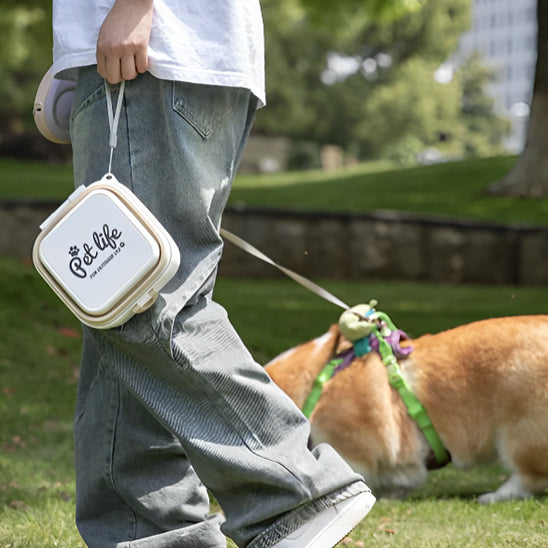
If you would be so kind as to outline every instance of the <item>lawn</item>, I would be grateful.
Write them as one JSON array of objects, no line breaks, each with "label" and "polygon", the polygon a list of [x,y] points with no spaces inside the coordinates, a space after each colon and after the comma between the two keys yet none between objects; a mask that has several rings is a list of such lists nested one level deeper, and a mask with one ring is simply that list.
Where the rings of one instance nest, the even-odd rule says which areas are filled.
[{"label": "lawn", "polygon": [[[386,162],[373,162],[350,167],[334,172],[317,171],[284,173],[268,175],[238,175],[228,204],[234,206],[242,205],[301,210],[322,210],[360,212],[381,209],[396,209],[419,214],[438,215],[501,222],[510,222],[530,224],[545,224],[548,217],[548,200],[496,198],[487,194],[485,190],[491,182],[498,180],[512,167],[516,157],[499,157],[408,168],[403,169]],[[62,200],[71,192],[73,184],[71,166],[46,166],[42,164],[0,159],[0,200],[25,198]]]},{"label": "lawn", "polygon": [[[81,332],[79,324],[38,276],[29,262],[0,256],[0,422],[0,548],[83,547],[74,526],[74,485],[72,455],[72,416],[76,390]],[[509,170],[515,158],[503,157],[398,170],[388,164],[376,163],[349,168],[335,173],[310,172],[260,176],[241,175],[236,181],[230,203],[302,209],[339,210],[401,209],[422,214],[445,215],[500,221],[546,224],[548,201],[494,199],[484,194],[484,188]],[[545,496],[523,502],[502,503],[487,507],[476,505],[475,496],[498,486],[507,473],[496,465],[460,473],[450,466],[431,475],[427,485],[404,502],[379,501],[368,517],[343,543],[352,547],[428,548],[546,546],[548,531]],[[376,298],[382,311],[388,312],[397,325],[413,336],[488,317],[546,312],[548,288],[487,287],[371,282],[353,283],[315,280],[350,305]],[[320,334],[337,320],[340,311],[289,280],[219,280],[215,296],[227,309],[231,319],[258,362],[263,363],[289,347]],[[72,174],[69,166],[48,166],[2,159],[0,163],[0,199],[62,199],[72,190]]]},{"label": "lawn", "polygon": [[[0,436],[0,547],[5,548],[65,547],[72,548],[83,546],[73,525],[74,497],[71,424],[78,372],[78,359],[81,337],[78,323],[39,278],[30,264],[9,258],[0,258],[0,325],[3,335],[0,340],[0,414],[2,425]],[[405,502],[379,501],[368,518],[344,541],[347,546],[419,548],[545,546],[547,527],[545,498],[483,507],[474,503],[475,496],[498,485],[506,472],[494,465],[463,473],[450,467],[432,474],[427,485]],[[358,283],[324,281],[320,283],[347,302],[356,303],[376,298],[399,326],[414,335],[443,329],[467,321],[498,315],[544,312],[548,290],[540,288],[480,287],[368,282]],[[215,296],[227,309],[234,324],[258,360],[263,363],[288,347],[319,334],[338,318],[339,310],[311,294],[290,280],[234,280],[220,279]]]},{"label": "lawn", "polygon": [[324,172],[288,173],[257,177],[244,175],[237,179],[230,203],[302,210],[330,210],[360,212],[381,209],[408,211],[412,213],[505,222],[531,222],[544,224],[548,216],[548,200],[496,198],[486,193],[486,188],[507,173],[515,161],[514,157],[506,156],[407,168],[403,169],[386,163],[370,163],[347,168],[334,173]]}]

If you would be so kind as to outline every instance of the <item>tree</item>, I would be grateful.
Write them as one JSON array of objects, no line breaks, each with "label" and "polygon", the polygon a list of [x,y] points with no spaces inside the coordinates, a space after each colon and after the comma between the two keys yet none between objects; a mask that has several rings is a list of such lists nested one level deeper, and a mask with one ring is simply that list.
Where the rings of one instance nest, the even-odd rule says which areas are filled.
[{"label": "tree", "polygon": [[425,0],[341,0],[337,2],[332,2],[332,0],[302,0],[302,5],[311,16],[316,20],[333,21],[333,17],[338,17],[347,18],[347,14],[351,13],[353,17],[358,16],[365,17],[375,21],[383,21],[394,20],[401,16],[406,15],[418,9],[424,4]]},{"label": "tree", "polygon": [[462,147],[461,154],[465,156],[484,156],[504,153],[502,145],[502,137],[510,132],[511,128],[510,121],[495,114],[494,107],[495,100],[485,92],[487,85],[495,79],[495,72],[482,65],[479,53],[475,52],[460,66],[457,75],[460,81],[462,95],[459,121],[463,128],[463,132],[458,140]]},{"label": "tree", "polygon": [[[271,0],[261,0],[265,22],[268,108],[258,112],[254,132],[289,136],[296,140],[339,145],[361,159],[386,155],[401,156],[401,151],[412,156],[425,147],[439,144],[441,138],[444,149],[455,149],[456,140],[465,144],[467,153],[485,153],[487,149],[479,133],[464,121],[458,104],[465,92],[465,80],[461,77],[444,86],[432,78],[434,71],[454,49],[461,33],[469,23],[470,0]],[[0,66],[0,134],[37,133],[32,120],[32,104],[37,84],[51,61],[51,2],[42,0],[0,0],[3,17],[0,23],[0,54],[4,61]],[[487,112],[483,122],[496,142],[498,132],[493,130],[492,120]],[[350,64],[351,69],[341,74],[332,68],[341,64]],[[481,91],[476,100],[481,101]]]},{"label": "tree", "polygon": [[[286,135],[295,139],[337,144],[363,159],[388,155],[401,157],[400,148],[411,158],[426,147],[439,145],[453,155],[496,152],[505,124],[486,108],[482,110],[484,127],[488,129],[489,139],[480,137],[461,105],[470,99],[477,107],[480,97],[475,93],[477,85],[487,83],[485,72],[463,73],[444,85],[433,78],[436,70],[454,50],[461,34],[469,25],[470,0],[428,0],[410,3],[416,8],[393,20],[388,18],[386,10],[374,18],[365,8],[381,4],[350,0],[336,3],[304,0],[262,0],[265,18],[267,67],[267,94],[269,106],[258,114],[255,126],[257,132]],[[336,65],[348,65],[347,73],[337,74]],[[395,2],[382,3],[383,9],[406,4]]]},{"label": "tree", "polygon": [[2,11],[0,22],[0,57],[3,61],[0,65],[0,134],[17,133],[33,127],[32,114],[32,105],[38,83],[51,62],[51,3],[40,0],[2,0],[0,4]]},{"label": "tree", "polygon": [[548,0],[537,0],[537,20],[538,24],[537,45],[537,57],[528,131],[524,148],[510,172],[499,181],[492,184],[488,189],[490,193],[500,196],[543,198],[548,197],[548,126],[547,122],[548,116]]}]

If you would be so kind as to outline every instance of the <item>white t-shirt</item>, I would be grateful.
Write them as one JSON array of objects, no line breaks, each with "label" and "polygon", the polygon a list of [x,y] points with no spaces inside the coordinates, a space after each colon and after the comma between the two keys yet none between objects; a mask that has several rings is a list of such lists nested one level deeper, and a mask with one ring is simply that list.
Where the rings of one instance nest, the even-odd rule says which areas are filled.
[{"label": "white t-shirt", "polygon": [[[264,74],[264,44],[263,23],[259,0],[154,0],[153,20],[148,51],[149,57],[149,72],[158,78],[204,84],[247,88],[263,103],[265,103]],[[96,64],[96,41],[101,26],[115,0],[53,0],[53,51],[54,69],[57,74],[76,67]]]}]

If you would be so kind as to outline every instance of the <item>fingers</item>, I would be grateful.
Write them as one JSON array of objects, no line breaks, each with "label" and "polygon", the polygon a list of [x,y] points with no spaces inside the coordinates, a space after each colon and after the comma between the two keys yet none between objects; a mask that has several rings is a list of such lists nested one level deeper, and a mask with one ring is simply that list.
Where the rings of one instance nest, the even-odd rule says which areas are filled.
[{"label": "fingers", "polygon": [[134,58],[135,62],[135,68],[138,73],[143,73],[147,71],[148,67],[148,54],[146,50],[145,51],[139,50],[136,54]]},{"label": "fingers", "polygon": [[148,69],[148,46],[152,22],[152,0],[143,0],[139,3],[132,0],[116,0],[111,10],[106,17],[99,32],[96,51],[97,63],[97,69],[100,75],[113,84],[119,83],[123,80],[131,80]]},{"label": "fingers", "polygon": [[141,52],[134,54],[128,53],[124,55],[115,54],[101,55],[98,52],[97,63],[97,69],[100,75],[110,83],[115,84],[119,83],[123,80],[131,80],[137,77],[141,73],[146,72],[148,65],[148,55]]}]

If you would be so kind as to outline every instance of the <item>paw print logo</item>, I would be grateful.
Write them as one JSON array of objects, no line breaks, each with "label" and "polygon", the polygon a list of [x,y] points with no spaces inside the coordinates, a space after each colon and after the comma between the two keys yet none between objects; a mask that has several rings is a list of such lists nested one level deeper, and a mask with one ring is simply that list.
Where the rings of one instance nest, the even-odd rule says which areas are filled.
[{"label": "paw print logo", "polygon": [[77,256],[79,252],[79,248],[77,246],[73,245],[74,246],[71,246],[69,250],[69,254],[73,257]]}]

